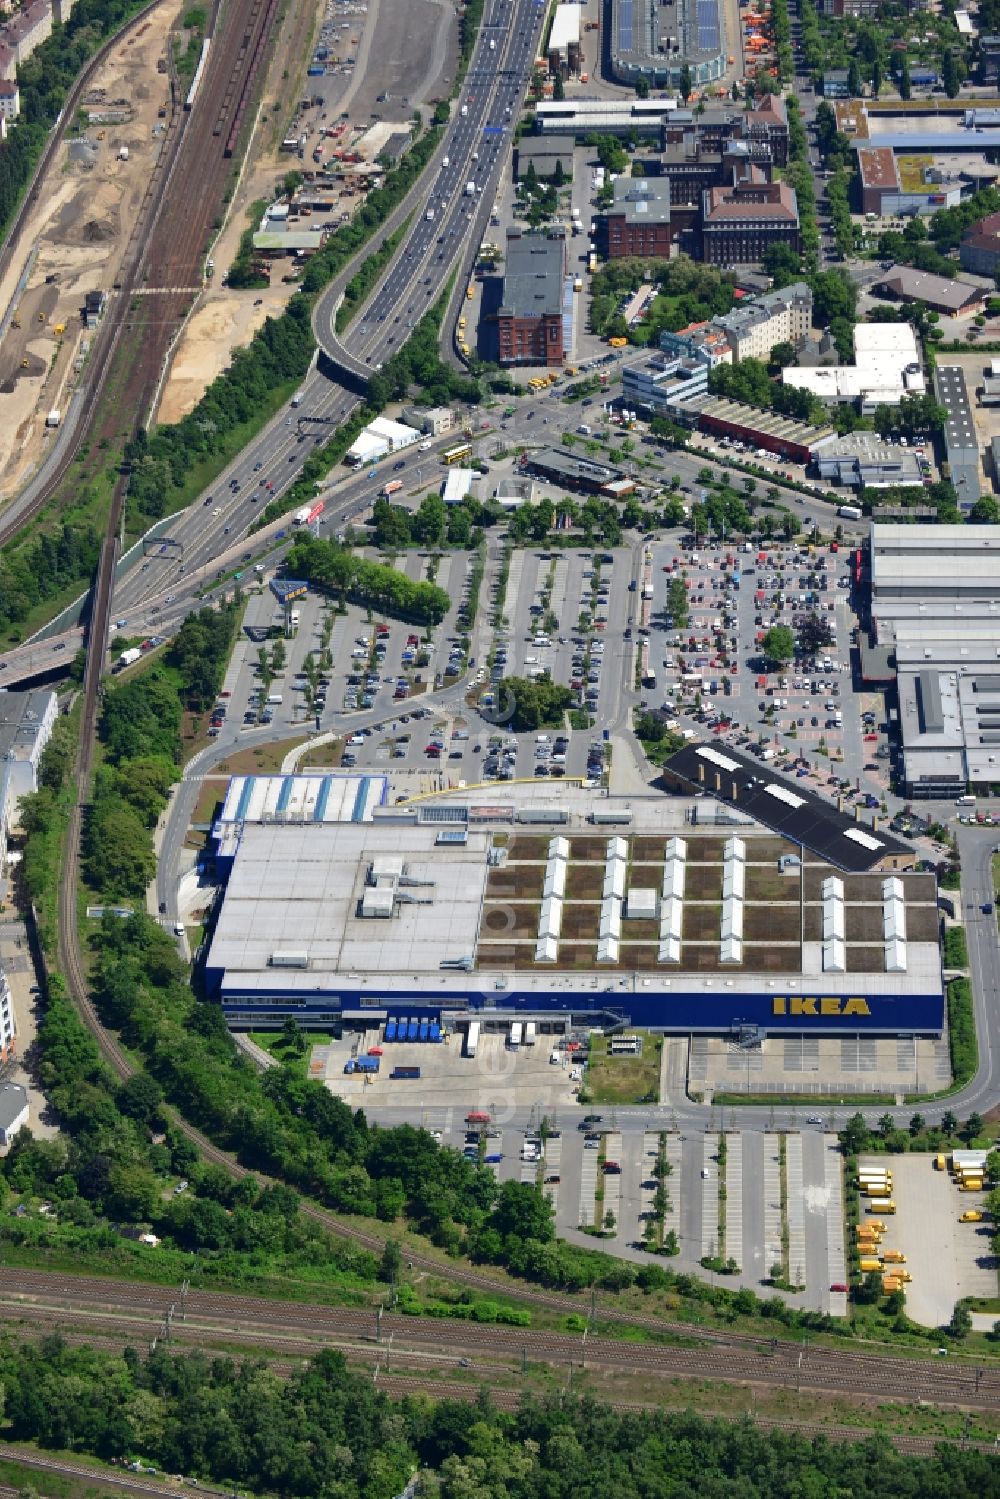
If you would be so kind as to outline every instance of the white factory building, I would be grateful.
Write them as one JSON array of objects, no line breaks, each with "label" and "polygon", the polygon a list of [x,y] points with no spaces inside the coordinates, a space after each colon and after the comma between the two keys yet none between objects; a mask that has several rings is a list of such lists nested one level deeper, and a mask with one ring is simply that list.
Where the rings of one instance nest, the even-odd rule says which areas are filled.
[{"label": "white factory building", "polygon": [[904,396],[924,395],[926,388],[917,338],[913,327],[906,323],[859,323],[854,328],[854,364],[808,368],[790,367],[782,371],[783,382],[809,392],[825,402],[859,403],[861,413],[870,413],[879,405],[898,405]]}]

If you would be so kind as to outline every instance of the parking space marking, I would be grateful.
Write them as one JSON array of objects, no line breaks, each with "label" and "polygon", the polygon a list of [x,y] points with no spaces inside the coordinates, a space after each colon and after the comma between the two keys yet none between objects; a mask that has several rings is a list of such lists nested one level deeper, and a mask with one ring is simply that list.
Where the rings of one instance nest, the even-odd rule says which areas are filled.
[{"label": "parking space marking", "polygon": [[793,1284],[804,1284],[806,1279],[806,1254],[802,1140],[801,1135],[797,1133],[786,1134],[786,1186],[789,1252],[789,1273]]},{"label": "parking space marking", "polygon": [[778,1137],[769,1135],[764,1138],[764,1163],[763,1180],[764,1202],[764,1247],[765,1255],[764,1276],[770,1275],[772,1266],[782,1261],[780,1165]]},{"label": "parking space marking", "polygon": [[[844,1237],[843,1182],[843,1161],[838,1137],[834,1134],[825,1134],[823,1138],[825,1183],[828,1191],[827,1224],[826,1236],[828,1264],[828,1284],[846,1284],[846,1257]],[[847,1293],[831,1292],[825,1288],[827,1310],[833,1315],[847,1316]]]},{"label": "parking space marking", "polygon": [[[614,1215],[616,1230],[620,1219],[622,1177],[620,1173],[610,1173],[605,1169],[604,1176],[604,1217],[610,1212]],[[606,1149],[605,1164],[616,1161],[620,1166],[622,1157],[622,1137],[620,1133],[612,1133],[606,1136]]]},{"label": "parking space marking", "polygon": [[718,1181],[716,1164],[713,1158],[717,1148],[717,1137],[713,1132],[704,1136],[702,1147],[703,1174],[701,1179],[702,1197],[701,1240],[701,1257],[717,1254],[719,1247]]},{"label": "parking space marking", "polygon": [[681,1239],[681,1220],[679,1212],[679,1205],[682,1188],[681,1163],[681,1136],[675,1132],[667,1135],[666,1146],[666,1154],[671,1170],[667,1183],[667,1188],[670,1204],[664,1227],[665,1234],[672,1227]]},{"label": "parking space marking", "polygon": [[742,1270],[743,1262],[743,1220],[742,1203],[743,1181],[743,1141],[741,1132],[727,1135],[726,1172],[725,1182],[726,1190],[726,1259],[732,1259]]},{"label": "parking space marking", "polygon": [[582,1159],[580,1177],[580,1200],[579,1223],[580,1227],[590,1227],[594,1225],[595,1207],[595,1196],[597,1176],[597,1149],[588,1149],[585,1144]]},{"label": "parking space marking", "polygon": [[561,1177],[562,1136],[546,1139],[543,1160],[544,1164],[543,1179],[543,1190],[550,1200],[554,1218],[557,1214],[559,1198],[559,1182],[547,1182],[547,1177],[554,1176]]}]

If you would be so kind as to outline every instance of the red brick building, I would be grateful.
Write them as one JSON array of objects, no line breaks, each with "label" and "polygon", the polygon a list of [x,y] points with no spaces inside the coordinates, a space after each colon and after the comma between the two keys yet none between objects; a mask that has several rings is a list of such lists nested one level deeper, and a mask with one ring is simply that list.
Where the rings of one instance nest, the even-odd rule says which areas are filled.
[{"label": "red brick building", "polygon": [[614,202],[606,216],[608,258],[637,257],[669,257],[672,237],[671,224],[670,184],[667,178],[645,179],[622,176],[614,181]]},{"label": "red brick building", "polygon": [[508,230],[502,297],[497,314],[500,365],[541,365],[561,367],[564,357],[563,308],[566,278],[565,236],[561,230],[543,234]]},{"label": "red brick building", "polygon": [[796,195],[793,189],[784,182],[772,183],[741,183],[734,186],[708,189],[703,196],[702,233],[703,259],[711,265],[758,264],[770,245],[782,243],[797,251],[801,249],[799,218]]}]

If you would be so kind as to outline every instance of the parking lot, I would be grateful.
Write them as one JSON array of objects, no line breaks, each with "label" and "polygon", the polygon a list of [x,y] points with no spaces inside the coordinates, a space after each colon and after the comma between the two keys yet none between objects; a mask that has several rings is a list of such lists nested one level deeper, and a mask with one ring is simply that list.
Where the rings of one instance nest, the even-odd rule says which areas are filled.
[{"label": "parking lot", "polygon": [[[852,638],[857,622],[851,606],[849,553],[800,544],[737,549],[718,542],[685,549],[673,540],[653,544],[650,658],[658,698],[776,763],[794,763],[800,776],[813,775],[825,789],[856,789],[865,775],[871,784],[884,775],[889,757],[880,698],[856,692],[852,676]],[[768,668],[763,645],[768,630],[777,625],[789,626],[798,643],[801,631],[813,628],[814,618],[826,629],[826,644],[776,670]],[[672,581],[687,578],[689,617],[683,626],[671,616],[667,597]],[[862,793],[869,806],[878,806],[878,795],[870,790]],[[646,693],[653,698],[652,677]]]},{"label": "parking lot", "polygon": [[983,1193],[960,1191],[947,1171],[934,1170],[934,1155],[908,1155],[871,1158],[859,1162],[860,1166],[891,1167],[893,1174],[892,1196],[896,1204],[896,1214],[883,1220],[888,1225],[881,1247],[899,1250],[906,1256],[905,1269],[913,1278],[905,1287],[907,1316],[921,1325],[935,1328],[949,1323],[956,1301],[964,1297],[996,1297],[998,1285],[998,1263],[989,1246],[993,1225],[988,1222],[961,1222],[962,1213],[983,1208]]}]

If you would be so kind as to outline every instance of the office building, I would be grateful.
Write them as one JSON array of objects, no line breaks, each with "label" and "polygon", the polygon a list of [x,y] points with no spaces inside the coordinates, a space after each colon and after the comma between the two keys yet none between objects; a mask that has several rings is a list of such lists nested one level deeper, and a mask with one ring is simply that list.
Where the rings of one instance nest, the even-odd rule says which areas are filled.
[{"label": "office building", "polygon": [[818,452],[815,459],[816,469],[819,477],[838,486],[872,490],[923,485],[923,475],[917,455],[913,450],[882,441],[873,432],[859,431],[841,437]]},{"label": "office building", "polygon": [[508,230],[501,302],[497,312],[499,361],[502,366],[532,365],[561,366],[564,358],[564,305],[566,281],[565,237],[561,231],[523,234],[516,230]]},{"label": "office building", "polygon": [[605,216],[608,258],[613,259],[628,257],[652,257],[669,258],[671,242],[671,211],[669,182],[655,178],[636,178],[624,175],[618,177],[613,184],[614,199]]},{"label": "office building", "polygon": [[709,367],[707,363],[673,357],[661,353],[652,355],[638,362],[622,368],[623,404],[653,415],[671,417],[676,405],[707,394]]},{"label": "office building", "polygon": [[799,214],[795,192],[786,182],[741,186],[710,188],[702,196],[702,237],[703,259],[711,265],[759,264],[768,248],[776,244],[784,244],[796,252],[800,250]]}]

